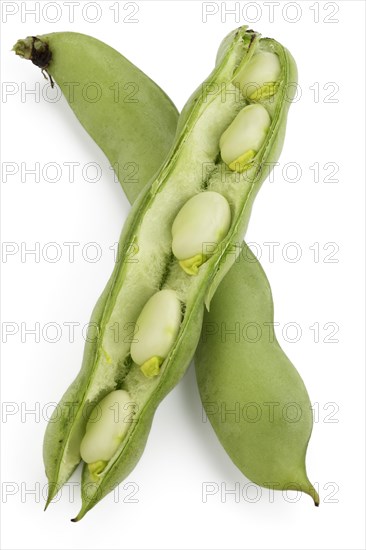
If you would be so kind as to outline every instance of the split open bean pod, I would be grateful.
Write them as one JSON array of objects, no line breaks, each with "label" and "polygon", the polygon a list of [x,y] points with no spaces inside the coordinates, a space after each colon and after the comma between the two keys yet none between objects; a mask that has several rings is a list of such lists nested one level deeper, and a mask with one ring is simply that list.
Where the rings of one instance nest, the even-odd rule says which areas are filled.
[{"label": "split open bean pod", "polygon": [[[66,434],[60,459],[50,481],[56,487],[65,480],[82,456],[88,465],[84,470],[84,504],[78,519],[120,481],[136,463],[144,445],[155,408],[160,400],[182,375],[197,342],[204,298],[208,305],[221,279],[240,252],[235,250],[235,238],[244,233],[254,195],[269,170],[270,163],[278,158],[282,143],[286,116],[291,94],[287,85],[296,81],[296,69],[289,52],[276,42],[242,28],[226,38],[218,54],[218,66],[189,101],[180,119],[180,131],[172,154],[150,189],[141,198],[131,217],[139,221],[132,231],[123,233],[121,238],[133,235],[132,244],[136,254],[154,280],[152,285],[144,277],[140,281],[146,300],[140,300],[140,307],[134,309],[127,299],[130,310],[124,318],[136,328],[131,344],[118,352],[105,335],[123,295],[123,285],[139,288],[132,280],[140,270],[116,269],[109,287],[95,310],[106,324],[100,328],[105,341],[84,357],[84,378],[80,375],[69,391],[76,396],[86,384],[88,389],[78,403],[78,417]],[[104,403],[123,395],[123,404],[133,406],[133,412],[122,426],[108,426],[108,411],[92,426],[86,420],[95,409],[105,410]],[[220,384],[211,383],[212,373],[198,366],[213,357],[217,349],[202,345],[202,336],[197,369],[199,385],[204,402],[214,395],[220,397]],[[247,285],[242,291],[240,277],[248,274],[243,262],[234,263],[233,287],[214,296],[213,303],[225,304],[235,288],[246,304]],[[221,366],[221,375],[216,378],[231,387],[230,367],[247,361],[248,350],[243,345],[235,358],[229,354]],[[93,136],[98,143],[108,141],[103,147],[112,162],[119,136],[118,127],[108,120],[116,130],[110,138]],[[251,479],[261,484],[261,479],[246,466],[245,452],[241,464],[236,458],[237,445],[224,445],[231,457]],[[110,364],[114,377],[107,394],[97,373]],[[161,238],[162,248],[149,246],[148,227],[156,238]],[[163,215],[164,229],[154,228],[149,217]],[[83,124],[95,115],[80,109],[78,116]],[[174,122],[174,109],[169,104],[167,111],[170,129]],[[140,187],[139,183],[133,190],[127,186],[126,193],[132,201]],[[279,441],[286,446],[289,438],[279,430]],[[90,447],[101,450],[98,456],[83,452]],[[239,388],[246,375],[246,369],[239,370],[235,374],[240,375]],[[252,263],[252,276],[261,272],[258,263]],[[209,168],[205,178],[199,172],[200,163]],[[307,423],[303,436],[307,441],[311,431]],[[245,426],[236,435],[246,441]],[[54,434],[50,435],[44,448],[55,442]],[[222,307],[215,309],[215,322],[222,313]],[[219,434],[220,441],[226,439],[224,425]],[[99,446],[101,432],[110,434]],[[164,269],[156,261],[152,250],[159,255]],[[226,98],[220,108],[218,96]],[[289,482],[294,469],[288,467]],[[303,445],[298,446],[304,462]],[[263,379],[258,370],[258,387]],[[95,485],[95,491],[90,492],[90,482]],[[150,119],[140,122],[149,127]],[[193,166],[187,166],[190,158],[194,159]],[[260,449],[263,442],[258,432]],[[294,451],[293,462],[299,461]],[[115,285],[122,285],[117,294]],[[158,108],[165,109],[163,100]],[[164,198],[158,201],[158,191]],[[278,346],[277,353],[285,357]]]}]

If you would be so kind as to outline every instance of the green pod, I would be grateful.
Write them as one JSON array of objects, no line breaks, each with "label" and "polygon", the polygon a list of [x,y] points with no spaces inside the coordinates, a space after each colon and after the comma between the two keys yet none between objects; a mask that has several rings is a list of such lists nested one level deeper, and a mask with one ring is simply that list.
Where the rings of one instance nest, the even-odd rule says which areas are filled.
[{"label": "green pod", "polygon": [[[35,37],[29,37],[16,43],[13,49],[17,55],[30,60],[50,76],[51,84],[55,80],[82,125],[107,156],[130,201],[134,201],[139,192],[159,168],[163,160],[169,152],[176,129],[178,113],[174,105],[165,93],[152,80],[118,52],[106,44],[90,36],[72,32],[57,32]],[[118,128],[118,140],[113,137],[112,132],[114,128]],[[133,177],[127,176],[133,172]]]},{"label": "green pod", "polygon": [[[114,163],[113,153],[118,147],[118,143],[123,142],[124,128],[115,124],[115,115],[111,118],[109,118],[110,124],[107,140],[105,135],[103,139],[105,143],[103,149],[109,157],[112,165]],[[246,301],[245,294],[242,287],[242,283],[243,279],[246,275],[246,266],[240,261],[234,265],[233,270],[237,273],[237,277],[233,280],[233,286],[228,290],[228,295],[243,295],[243,301]],[[124,465],[125,465],[124,472],[121,471],[116,480],[113,477],[105,478],[104,487],[104,491],[108,492],[108,482],[111,490],[118,481],[128,473],[128,469],[132,469],[134,464],[137,460],[142,451],[144,445],[135,450],[136,454],[130,465],[126,458],[128,453],[125,454]],[[75,385],[69,390],[69,395],[63,400],[66,404],[66,418],[67,416],[67,401],[74,402],[78,395],[87,381],[88,375],[84,378],[81,373],[78,378]],[[83,125],[86,126],[92,122],[89,121],[98,115],[99,105],[98,103],[93,110],[87,113],[82,109],[78,111],[78,116]],[[286,54],[281,56],[282,65],[286,60],[292,64],[286,75],[287,82],[291,82],[293,84],[296,77],[296,71],[291,58],[285,50],[282,51]],[[133,200],[142,186],[141,181],[135,183],[135,188],[131,190],[131,188],[120,178],[121,183],[129,199]],[[218,54],[217,63],[222,61],[226,52],[227,48],[231,46],[231,41],[235,34],[234,30],[223,42]],[[214,308],[217,303],[224,305],[227,298],[226,294],[221,292],[214,296],[213,303]],[[139,439],[138,435],[140,432],[140,443],[145,441],[148,433],[149,425],[147,423],[143,430],[136,431],[136,439]],[[262,272],[259,263],[256,262],[252,265],[253,277],[255,273],[260,280]],[[271,51],[277,48],[282,48],[274,41],[267,41],[267,50]],[[201,344],[205,351],[205,357],[211,362],[211,352],[210,348]],[[75,451],[75,456],[78,456],[78,441],[81,435],[76,433],[75,442],[76,440]],[[243,349],[243,353],[238,358],[239,363],[245,361],[247,351]],[[170,108],[167,114],[169,115],[168,122],[168,126],[173,120],[172,111]],[[147,117],[143,122],[143,129],[147,128],[150,121]],[[60,50],[60,56],[56,57],[59,65],[63,58],[63,51]],[[100,138],[98,134],[98,128],[96,125],[96,137],[94,137],[98,144],[100,142]],[[88,476],[84,475],[85,480],[84,487],[90,483]],[[213,82],[207,81],[207,90],[209,90]],[[150,418],[151,420],[155,408],[151,406]],[[109,98],[109,109],[112,110],[114,106]],[[253,52],[249,51],[247,58],[249,60]],[[210,313],[206,313],[206,322],[210,317]],[[279,144],[281,140],[280,134],[277,135]],[[91,58],[86,64],[90,69],[90,64]],[[65,65],[63,74],[68,74],[64,72],[68,67]],[[221,367],[225,370],[225,361]],[[158,140],[155,143],[156,146],[160,145]],[[281,349],[278,346],[277,350],[279,354]],[[222,426],[221,431],[225,430],[225,426]],[[280,77],[284,80],[284,73]],[[166,97],[162,97],[162,104],[165,98]],[[86,418],[88,414],[86,410],[85,414]],[[182,118],[181,116],[181,125],[183,125]],[[93,354],[92,348],[89,353]],[[71,79],[66,77],[66,81]],[[208,401],[213,401],[209,397]],[[291,98],[287,97],[288,102]],[[261,47],[258,51],[262,51]],[[270,46],[269,42],[273,43]],[[115,53],[114,50],[109,49]],[[163,96],[162,92],[160,91],[161,95]],[[258,381],[260,384],[260,377]],[[229,454],[232,455],[228,449]],[[202,357],[200,352],[200,358]],[[105,146],[107,145],[109,149]],[[98,487],[98,492],[100,492]]]},{"label": "green pod", "polygon": [[[154,412],[161,399],[167,394],[183,375],[196,348],[201,330],[204,306],[218,283],[233,261],[233,243],[240,242],[247,226],[253,200],[262,182],[268,174],[270,162],[277,158],[281,147],[289,102],[284,98],[289,79],[293,80],[294,74],[284,62],[277,94],[271,101],[263,102],[270,115],[271,123],[267,136],[256,157],[256,163],[252,163],[245,174],[228,170],[219,154],[220,137],[247,102],[240,94],[232,93],[236,87],[232,80],[257,48],[274,47],[247,28],[240,28],[230,42],[222,60],[204,83],[195,93],[184,108],[177,137],[169,158],[164,164],[154,180],[134,204],[121,235],[120,244],[121,256],[110,281],[110,290],[101,322],[98,352],[88,372],[88,385],[71,430],[78,435],[85,427],[81,412],[87,404],[96,403],[106,394],[117,388],[127,391],[136,405],[138,412],[118,450],[101,472],[96,476],[85,465],[82,478],[82,508],[75,520],[80,519],[104,496],[123,480],[136,464],[145,444]],[[226,198],[231,208],[231,223],[229,231],[220,245],[200,268],[197,276],[186,275],[171,252],[171,229],[175,216],[190,198],[203,190],[217,191]],[[161,289],[173,289],[181,300],[183,317],[175,343],[161,365],[158,376],[146,379],[138,366],[131,362],[130,347],[123,337],[123,327],[134,323],[144,305],[151,296]],[[111,338],[109,328],[118,321],[121,330],[118,345]],[[202,178],[202,165],[207,162],[212,168],[207,177]],[[135,262],[131,262],[126,251],[132,244],[135,248]],[[216,91],[208,97],[206,84]],[[225,102],[221,100],[224,88],[228,91]],[[279,55],[286,56],[285,50],[279,50]],[[104,374],[109,366],[108,377]]]},{"label": "green pod", "polygon": [[[311,404],[304,384],[300,376],[277,342],[273,329],[274,312],[270,285],[258,261],[245,244],[239,262],[234,265],[219,287],[212,301],[210,312],[205,314],[201,339],[197,349],[195,362],[197,379],[202,402],[208,417],[221,443],[237,467],[252,481],[261,486],[279,490],[295,490],[310,494],[316,506],[320,503],[318,495],[308,479],[305,464],[305,457],[313,423]],[[255,327],[250,338],[243,335],[247,327]],[[237,335],[227,334],[234,326],[237,330]],[[240,285],[242,292],[237,294],[232,290]]]}]

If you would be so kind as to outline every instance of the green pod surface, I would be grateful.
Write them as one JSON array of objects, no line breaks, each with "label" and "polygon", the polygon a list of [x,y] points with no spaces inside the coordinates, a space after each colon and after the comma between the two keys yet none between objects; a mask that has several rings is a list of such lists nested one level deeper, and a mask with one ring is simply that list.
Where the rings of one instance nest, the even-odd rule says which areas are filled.
[{"label": "green pod surface", "polygon": [[[236,90],[233,80],[257,48],[273,48],[273,43],[262,39],[255,33],[241,27],[231,39],[220,63],[188,102],[181,116],[180,129],[170,155],[153,181],[136,201],[127,220],[120,239],[121,257],[110,280],[110,290],[100,326],[98,351],[87,367],[88,383],[70,431],[66,436],[70,440],[75,435],[75,441],[86,427],[82,412],[88,404],[97,403],[104,395],[117,388],[128,391],[138,410],[135,420],[115,454],[96,478],[84,467],[82,479],[82,508],[75,520],[80,519],[102,498],[127,476],[137,462],[144,447],[154,412],[161,399],[170,391],[183,375],[196,348],[201,331],[204,303],[208,303],[213,290],[235,259],[233,244],[241,241],[247,225],[253,200],[273,161],[277,159],[282,145],[286,117],[290,102],[285,96],[288,82],[295,79],[293,66],[284,63],[278,90],[274,98],[263,102],[271,117],[271,124],[264,143],[257,155],[257,161],[243,174],[227,170],[219,154],[220,136],[247,102]],[[229,202],[232,215],[230,230],[218,248],[201,267],[196,277],[189,276],[180,268],[178,262],[171,254],[171,226],[176,215],[189,198],[206,189],[220,192]],[[159,375],[151,379],[145,379],[137,365],[131,362],[128,342],[124,339],[123,328],[134,322],[145,303],[155,292],[162,289],[173,289],[181,299],[183,319],[175,343],[161,366]],[[110,329],[118,319],[120,330],[117,345],[112,337]],[[202,178],[202,166],[208,164],[212,169]],[[286,59],[286,51],[278,45],[278,56]],[[127,251],[132,244],[135,253],[133,263]],[[223,102],[222,95],[225,88],[228,92]],[[63,462],[68,461],[68,456],[64,455]]]},{"label": "green pod surface", "polygon": [[[274,310],[270,285],[258,261],[245,244],[239,262],[235,264],[222,282],[212,302],[210,312],[205,314],[202,334],[195,356],[196,374],[201,398],[208,417],[221,443],[237,467],[252,481],[261,486],[273,489],[302,491],[313,498],[315,505],[319,504],[319,496],[307,478],[305,457],[313,423],[311,404],[304,384],[300,376],[279,345],[273,331]],[[242,336],[246,327],[252,327],[253,333],[247,337]],[[234,326],[238,329],[239,335],[228,333]],[[241,293],[235,293],[232,289],[241,286]]]},{"label": "green pod surface", "polygon": [[[17,55],[30,60],[55,80],[82,125],[107,156],[130,201],[134,201],[139,192],[159,168],[170,149],[176,129],[178,113],[173,103],[157,84],[118,52],[106,44],[90,36],[72,32],[58,32],[34,37],[29,37],[16,43],[13,49]],[[118,139],[114,139],[110,131],[118,127]]]}]

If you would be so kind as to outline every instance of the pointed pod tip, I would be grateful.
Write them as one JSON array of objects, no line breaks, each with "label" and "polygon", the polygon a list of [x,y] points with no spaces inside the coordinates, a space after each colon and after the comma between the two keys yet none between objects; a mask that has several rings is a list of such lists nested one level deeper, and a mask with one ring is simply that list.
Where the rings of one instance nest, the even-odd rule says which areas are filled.
[{"label": "pointed pod tip", "polygon": [[76,523],[80,521],[85,515],[87,511],[83,507],[79,512],[76,517],[72,518],[70,521],[74,523]]},{"label": "pointed pod tip", "polygon": [[50,485],[48,491],[47,500],[44,509],[44,511],[46,511],[51,502],[55,496],[57,491],[55,491]]},{"label": "pointed pod tip", "polygon": [[320,500],[319,496],[317,492],[313,487],[313,492],[312,496],[314,503],[315,507],[319,507],[320,501]]},{"label": "pointed pod tip", "polygon": [[320,501],[319,495],[314,486],[310,484],[310,489],[307,491],[313,500],[315,507],[319,507]]},{"label": "pointed pod tip", "polygon": [[49,493],[44,509],[44,511],[46,511],[54,496],[50,493]]}]

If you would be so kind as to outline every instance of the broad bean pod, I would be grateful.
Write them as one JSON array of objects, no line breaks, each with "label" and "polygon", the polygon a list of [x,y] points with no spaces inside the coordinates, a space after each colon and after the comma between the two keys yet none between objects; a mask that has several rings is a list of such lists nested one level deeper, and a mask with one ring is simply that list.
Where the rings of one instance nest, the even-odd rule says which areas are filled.
[{"label": "broad bean pod", "polygon": [[[270,111],[270,105],[265,103],[270,97],[272,102],[274,94],[278,94],[277,101],[279,96],[284,100],[283,90],[285,90],[284,85],[281,93],[281,80],[278,78],[281,77],[283,85],[286,80],[293,84],[296,73],[291,57],[288,54],[279,44],[274,41],[266,40],[261,40],[253,34],[254,36],[253,42],[256,46],[256,48],[252,47],[255,52],[251,51],[251,47],[249,47],[247,52],[248,62],[242,64],[241,72],[247,73],[247,82],[251,82],[249,75],[255,73],[256,69],[256,83],[260,82],[259,86],[257,85],[256,93],[246,94],[247,98],[251,99],[258,103],[260,99],[265,106],[266,104],[269,111]],[[232,276],[233,284],[229,290],[225,285],[226,293],[218,293],[217,298],[215,295],[213,302],[213,307],[215,311],[215,318],[217,321],[217,311],[221,312],[220,308],[215,307],[216,303],[224,304],[228,298],[228,295],[232,296],[236,295],[235,290],[235,286],[237,289],[237,294],[242,295],[244,304],[247,300],[245,299],[247,287],[245,286],[244,293],[241,288],[240,288],[244,277],[248,275],[252,277],[255,276],[255,273],[261,275],[261,269],[258,263],[251,263],[251,273],[248,273],[247,266],[241,262],[239,263],[235,263],[230,273],[236,273],[236,277]],[[273,68],[273,72],[278,81],[271,82],[268,84],[263,85],[260,81],[260,74],[258,77],[258,71],[255,66],[255,62],[256,58],[270,56],[272,55],[271,63],[274,60],[273,51],[277,51],[275,62],[276,64],[276,59],[280,59],[282,63],[289,63],[292,65],[288,71],[280,70],[276,66]],[[200,351],[198,356],[197,365],[198,381],[201,390],[204,387],[209,394],[211,390],[207,389],[208,386],[205,381],[205,369],[198,366],[203,363],[202,357],[206,358],[207,362],[211,362],[211,358],[214,358],[215,352],[212,353],[212,351],[208,345],[202,345],[202,340],[201,338]],[[237,364],[241,364],[248,356],[248,349],[243,345],[235,359]],[[225,360],[221,366],[221,377],[218,376],[217,379],[225,382],[225,373],[228,372],[225,365]],[[277,151],[274,157],[278,154],[278,150],[281,144],[282,138],[281,132],[277,129],[276,135],[277,141]],[[211,287],[211,294],[213,293],[217,285],[217,280],[222,279],[222,272],[225,270],[221,264],[221,273]],[[227,45],[231,43],[232,35],[226,39],[226,43],[221,49],[218,58],[222,57],[222,52],[225,51]],[[220,396],[220,389],[217,384],[212,384],[212,394]],[[246,440],[243,426],[241,426],[242,432],[238,432],[237,437],[239,438],[243,436],[243,440]],[[215,83],[211,80],[206,83],[206,92],[209,86],[212,87]],[[263,281],[263,277],[257,277],[259,286],[259,294],[260,292],[260,286]],[[238,373],[241,374],[241,380],[245,380],[245,371],[244,369]],[[222,437],[219,436],[221,440],[225,439],[225,425],[222,429]],[[231,457],[233,457],[233,453],[230,448],[224,445]],[[286,437],[283,437],[280,443],[286,446]],[[262,172],[261,177],[256,176],[257,178],[257,184],[264,177]],[[289,479],[291,482],[291,474],[292,470],[290,466],[288,470],[289,474]],[[231,380],[231,384],[229,378],[228,387],[235,383],[235,380]],[[231,357],[229,357],[226,362],[230,367],[231,360],[230,362]],[[118,136],[119,132],[117,131],[112,135],[116,138]],[[258,385],[261,386],[261,378],[259,375],[258,380]],[[261,482],[256,480],[253,473],[251,479],[260,483]],[[207,319],[210,319],[210,312],[206,312]],[[261,352],[257,345],[258,356],[260,357]],[[289,395],[292,395],[290,386],[288,388]],[[242,468],[247,475],[248,475],[248,469]],[[210,299],[210,293],[207,296],[207,304]],[[259,448],[261,448],[261,439],[259,436]],[[205,397],[204,403],[211,400]],[[206,376],[211,377],[209,369]],[[245,83],[245,79],[241,79],[242,84]],[[277,352],[281,353],[278,345]],[[205,183],[205,187],[209,187],[206,181]],[[307,427],[308,435],[310,435],[309,429]],[[223,396],[225,393],[224,388],[222,394]],[[127,195],[129,195],[129,191],[127,188]],[[294,390],[296,394],[296,383]],[[287,102],[290,99],[287,95]],[[223,151],[221,151],[222,156],[224,156]],[[298,457],[294,456],[294,461]],[[238,70],[236,74],[241,73]],[[196,96],[193,101],[197,100]],[[248,70],[244,70],[246,66]],[[145,120],[143,124],[147,124]],[[225,81],[225,86],[228,84]],[[186,111],[190,109],[187,107]],[[275,487],[277,488],[283,488],[282,487]],[[285,93],[288,93],[287,89]],[[238,463],[237,459],[235,463]],[[253,64],[254,66],[254,72],[253,69]],[[283,128],[281,128],[282,132]],[[203,395],[202,390],[201,393]],[[282,354],[285,357],[283,353]]]}]

